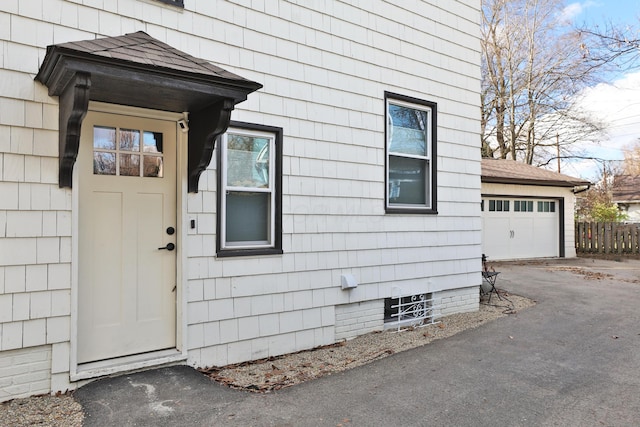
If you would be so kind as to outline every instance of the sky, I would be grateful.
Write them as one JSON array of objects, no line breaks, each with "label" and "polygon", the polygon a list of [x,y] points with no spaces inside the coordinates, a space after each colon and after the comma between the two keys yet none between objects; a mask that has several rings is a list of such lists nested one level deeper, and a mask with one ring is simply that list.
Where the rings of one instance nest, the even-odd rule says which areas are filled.
[{"label": "sky", "polygon": [[[606,83],[601,83],[586,90],[584,94],[585,105],[595,116],[608,124],[607,133],[599,144],[583,143],[582,148],[587,151],[587,155],[605,160],[618,160],[617,165],[624,157],[623,150],[631,144],[640,142],[640,67],[633,71],[611,75]],[[564,11],[564,18],[576,25],[598,25],[602,30],[608,25],[640,27],[640,0],[596,0],[574,1],[569,0]],[[594,181],[600,176],[601,164],[592,160],[563,162],[561,173]]]}]

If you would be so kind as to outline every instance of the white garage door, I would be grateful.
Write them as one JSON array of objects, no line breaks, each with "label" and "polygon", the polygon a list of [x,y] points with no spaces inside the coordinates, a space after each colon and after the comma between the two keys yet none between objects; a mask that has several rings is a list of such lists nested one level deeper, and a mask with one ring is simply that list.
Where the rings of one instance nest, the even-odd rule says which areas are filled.
[{"label": "white garage door", "polygon": [[483,228],[483,239],[482,243],[483,251],[491,260],[502,260],[559,256],[560,237],[559,230],[559,204],[557,200],[518,199],[513,198],[483,197],[482,202]]}]

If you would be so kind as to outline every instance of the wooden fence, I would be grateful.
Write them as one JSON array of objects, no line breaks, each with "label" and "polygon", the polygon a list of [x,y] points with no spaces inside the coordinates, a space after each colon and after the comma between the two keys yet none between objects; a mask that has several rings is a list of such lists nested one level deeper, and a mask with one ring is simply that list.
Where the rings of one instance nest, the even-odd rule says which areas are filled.
[{"label": "wooden fence", "polygon": [[577,253],[625,254],[636,254],[640,253],[640,224],[626,224],[606,222],[577,222],[575,229],[576,234],[575,239]]}]

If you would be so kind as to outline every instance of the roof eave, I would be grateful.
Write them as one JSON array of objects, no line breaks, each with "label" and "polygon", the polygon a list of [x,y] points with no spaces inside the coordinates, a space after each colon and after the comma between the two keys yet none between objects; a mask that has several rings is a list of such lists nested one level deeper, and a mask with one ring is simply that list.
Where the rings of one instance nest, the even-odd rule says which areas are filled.
[{"label": "roof eave", "polygon": [[577,181],[573,182],[557,180],[540,180],[521,178],[492,177],[481,176],[481,182],[488,183],[510,184],[521,185],[543,186],[572,188],[578,186],[590,185],[591,183],[587,181]]}]

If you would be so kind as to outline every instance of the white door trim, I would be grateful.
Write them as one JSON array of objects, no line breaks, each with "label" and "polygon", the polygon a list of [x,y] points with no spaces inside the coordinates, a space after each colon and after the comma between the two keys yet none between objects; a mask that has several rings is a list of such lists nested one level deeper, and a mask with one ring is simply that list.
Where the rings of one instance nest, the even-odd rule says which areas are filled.
[{"label": "white door trim", "polygon": [[[90,101],[89,111],[101,112],[145,118],[150,118],[176,122],[176,211],[177,224],[181,224],[176,237],[176,280],[176,349],[156,352],[135,356],[129,356],[108,361],[79,365],[77,360],[78,342],[78,298],[79,256],[78,252],[79,238],[79,191],[71,190],[72,228],[71,243],[72,247],[71,262],[71,312],[69,366],[70,381],[77,381],[122,372],[170,363],[176,363],[187,359],[187,326],[186,322],[187,304],[185,288],[187,281],[187,254],[186,250],[188,218],[185,214],[187,203],[187,150],[188,136],[178,124],[178,120],[187,120],[187,113],[173,113]],[[73,188],[77,189],[79,185],[78,168],[74,168],[73,177]]]}]

